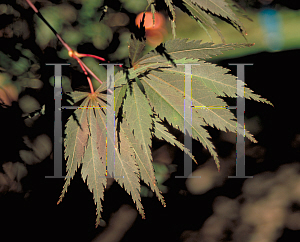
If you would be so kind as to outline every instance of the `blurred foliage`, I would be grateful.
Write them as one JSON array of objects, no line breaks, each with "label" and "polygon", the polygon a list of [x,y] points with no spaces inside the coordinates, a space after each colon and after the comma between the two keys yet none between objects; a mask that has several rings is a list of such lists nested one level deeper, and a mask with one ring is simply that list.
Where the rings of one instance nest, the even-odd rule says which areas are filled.
[{"label": "blurred foliage", "polygon": [[[216,19],[217,24],[222,31],[223,34],[227,43],[245,43],[246,41],[249,43],[255,43],[255,45],[250,48],[237,49],[233,51],[229,51],[221,55],[212,58],[212,60],[218,60],[248,55],[264,51],[280,51],[300,48],[300,31],[295,31],[300,28],[300,10],[293,10],[279,4],[267,5],[263,5],[258,8],[254,8],[253,5],[245,5],[246,10],[246,14],[252,21],[242,16],[239,16],[242,21],[247,33],[246,40],[229,24],[219,19]],[[188,37],[192,39],[201,39],[205,42],[210,42],[209,38],[204,31],[201,30],[195,22],[183,13],[177,10],[177,34],[178,38],[184,38]],[[210,31],[210,33],[215,43],[221,43],[221,41],[218,37],[217,33]],[[275,49],[272,47],[272,42],[277,39],[282,43]],[[167,26],[169,34],[167,38],[171,38],[171,28]],[[196,29],[200,31],[195,31]]]},{"label": "blurred foliage", "polygon": [[[292,231],[299,231],[300,227],[300,215],[298,206],[300,202],[299,186],[300,182],[299,169],[299,163],[295,162],[290,164],[284,164],[274,172],[267,171],[257,175],[252,179],[246,179],[242,187],[240,195],[233,199],[225,196],[218,196],[214,199],[212,208],[213,212],[206,220],[198,231],[185,231],[182,235],[182,241],[186,242],[219,241],[247,241],[251,242],[264,241],[277,241],[283,235],[284,229],[288,229]],[[285,237],[282,241],[292,241]],[[204,168],[201,174],[206,174]],[[195,186],[203,186],[201,183]],[[208,183],[205,179],[203,183]]]},{"label": "blurred foliage", "polygon": [[[104,18],[99,21],[104,12],[103,8],[104,0],[79,0],[69,1],[65,0],[52,2],[48,1],[37,0],[32,2],[39,10],[44,17],[50,24],[72,48],[81,52],[98,55],[110,60],[122,63],[128,56],[128,41],[130,37],[129,25],[134,23],[134,14],[144,11],[147,4],[147,0],[131,1],[120,1],[119,4],[109,3],[111,5],[106,6]],[[27,88],[41,89],[45,83],[49,81],[49,77],[43,80],[39,72],[38,60],[49,62],[53,60],[64,62],[71,62],[71,67],[79,71],[78,64],[74,60],[69,57],[66,49],[62,46],[46,24],[35,14],[25,1],[18,0],[15,4],[5,0],[0,6],[0,19],[2,23],[0,27],[1,45],[9,48],[0,51],[0,62],[1,72],[5,73],[2,79],[7,79],[4,85],[11,83],[19,94]],[[92,66],[93,71],[102,79],[106,78],[105,68],[98,66],[98,62],[87,58],[83,61]],[[57,56],[44,56],[45,51],[49,51],[49,48],[54,48]],[[4,104],[12,104],[5,96],[13,94],[3,94],[3,90],[0,97]],[[93,80],[96,89],[100,84]],[[87,85],[86,80],[82,81],[81,85]],[[16,97],[9,98],[16,101]],[[111,1],[116,3],[119,1]]]},{"label": "blurred foliage", "polygon": [[[171,173],[175,172],[177,169],[175,164],[168,164],[168,165],[161,163],[157,162],[153,162],[153,165],[155,173],[155,177],[157,181],[157,185],[162,194],[167,193],[169,189],[168,187],[164,185],[164,182],[168,180],[170,177]],[[154,195],[154,193],[146,186],[142,185],[141,187],[141,191],[140,192],[142,197],[153,197]]]}]

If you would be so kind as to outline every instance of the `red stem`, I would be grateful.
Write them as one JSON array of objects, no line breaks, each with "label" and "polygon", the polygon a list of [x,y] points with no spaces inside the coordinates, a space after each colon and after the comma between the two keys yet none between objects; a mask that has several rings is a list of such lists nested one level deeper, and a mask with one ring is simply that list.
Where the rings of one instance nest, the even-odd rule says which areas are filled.
[{"label": "red stem", "polygon": [[[59,40],[68,51],[69,52],[69,56],[77,60],[77,61],[81,67],[87,77],[87,78],[90,88],[92,95],[94,92],[94,91],[91,80],[88,75],[87,70],[101,85],[102,83],[102,82],[85,64],[77,57],[85,57],[83,56],[90,57],[91,57],[104,61],[106,60],[104,58],[93,55],[87,54],[81,54],[77,53],[75,54],[71,47],[67,44],[55,30],[49,25],[51,29]],[[25,0],[34,11],[35,13],[39,13],[39,12],[35,6],[34,6],[30,0]],[[112,93],[112,91],[108,89],[108,92]],[[49,24],[48,21],[47,24]]]},{"label": "red stem", "polygon": [[[87,71],[101,84],[104,83],[88,68],[78,57],[78,59]],[[109,88],[107,91],[112,94],[113,93]]]},{"label": "red stem", "polygon": [[35,12],[36,13],[38,13],[38,11],[34,5],[32,4],[30,0],[26,0],[27,2],[30,6]]},{"label": "red stem", "polygon": [[62,39],[58,33],[57,32],[56,36],[65,47],[68,51],[69,53],[70,51],[73,52],[72,48]]},{"label": "red stem", "polygon": [[88,75],[88,74],[85,69],[83,65],[82,66],[83,62],[76,56],[72,58],[75,58],[81,67],[87,77],[88,82],[90,87],[91,93],[92,94],[94,94],[94,90],[91,80]]},{"label": "red stem", "polygon": [[90,57],[98,59],[102,61],[105,61],[105,59],[101,57],[89,54],[85,54],[77,53],[76,55],[79,57]]}]

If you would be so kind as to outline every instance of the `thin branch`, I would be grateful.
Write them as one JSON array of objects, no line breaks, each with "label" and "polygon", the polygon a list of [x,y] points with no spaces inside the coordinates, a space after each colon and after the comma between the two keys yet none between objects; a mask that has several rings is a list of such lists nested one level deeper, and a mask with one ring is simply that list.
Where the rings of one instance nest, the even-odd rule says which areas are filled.
[{"label": "thin branch", "polygon": [[32,4],[30,0],[26,0],[26,1],[29,5],[34,11],[36,13],[38,13],[38,11],[34,5]]},{"label": "thin branch", "polygon": [[81,57],[90,57],[98,59],[102,61],[105,61],[105,59],[101,57],[89,54],[86,54],[76,53],[76,56]]},{"label": "thin branch", "polygon": [[[81,68],[87,77],[87,78],[91,91],[92,95],[94,92],[94,91],[91,80],[89,77],[87,72],[89,72],[101,85],[103,82],[78,58],[83,57],[90,57],[98,59],[102,61],[105,61],[105,59],[101,57],[93,55],[87,54],[80,54],[73,50],[62,38],[56,31],[42,15],[32,3],[30,0],[26,0],[26,1],[29,5],[43,22],[44,22],[55,35],[58,39],[68,51],[69,56],[77,60],[77,61],[81,67]],[[109,89],[108,88],[108,92],[112,93],[113,92]]]},{"label": "thin branch", "polygon": [[77,57],[75,56],[74,58],[76,59],[84,72],[86,76],[90,87],[91,93],[92,94],[94,94],[94,90],[90,77],[89,77],[87,72],[86,71],[85,67],[83,66],[83,62]]}]

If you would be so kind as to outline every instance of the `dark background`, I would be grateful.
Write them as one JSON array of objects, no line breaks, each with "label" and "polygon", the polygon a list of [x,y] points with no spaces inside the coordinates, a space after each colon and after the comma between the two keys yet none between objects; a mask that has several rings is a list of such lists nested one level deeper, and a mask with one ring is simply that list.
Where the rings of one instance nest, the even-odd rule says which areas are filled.
[{"label": "dark background", "polygon": [[[17,241],[21,240],[42,241],[91,241],[96,235],[105,229],[100,227],[96,229],[94,225],[96,217],[93,198],[80,176],[80,171],[77,172],[62,202],[56,205],[64,183],[64,179],[44,179],[53,174],[53,161],[49,156],[40,163],[31,166],[27,164],[28,175],[22,179],[23,192],[18,193],[7,191],[0,195],[0,229],[1,241]],[[300,84],[298,75],[300,50],[290,50],[270,53],[264,52],[243,57],[223,60],[215,63],[231,70],[232,74],[236,74],[235,67],[227,64],[232,63],[253,63],[253,66],[246,67],[246,84],[256,93],[274,103],[274,108],[268,105],[252,101],[246,99],[246,118],[257,116],[261,119],[263,129],[256,137],[260,145],[267,149],[262,162],[257,163],[255,158],[246,157],[246,175],[254,175],[267,171],[275,172],[283,164],[299,162],[300,146],[292,147],[291,143],[300,132],[299,127],[298,109],[300,102],[298,96]],[[139,215],[133,226],[121,241],[184,241],[180,237],[185,230],[199,231],[206,220],[213,214],[212,203],[217,196],[225,196],[233,199],[242,194],[241,190],[245,179],[227,179],[220,187],[216,187],[201,195],[193,195],[186,190],[185,179],[175,179],[175,175],[181,175],[183,153],[177,150],[173,163],[178,165],[178,168],[165,183],[170,189],[164,196],[168,207],[163,208],[157,199],[147,197],[141,198],[145,209],[146,220],[142,220]],[[21,117],[22,112],[18,106],[17,102],[13,102],[12,106],[0,109],[0,122],[1,134],[0,145],[1,155],[0,160],[1,164],[9,161],[16,162],[21,160],[17,152],[25,147],[21,137],[26,134],[33,138],[42,133],[49,135],[53,142],[53,114],[47,110],[53,110],[53,90],[47,81],[52,74],[51,67],[47,67],[42,63],[59,62],[65,61],[55,55],[55,48],[50,47],[43,50],[44,57],[40,59],[44,85],[43,89],[37,92],[26,89],[26,93],[35,97],[42,103],[46,104],[46,114],[40,117],[33,128],[28,128]],[[112,213],[117,211],[122,204],[128,204],[135,207],[131,199],[126,192],[114,183],[105,194],[103,218],[107,222]],[[222,141],[218,130],[210,130],[212,136],[215,140],[217,149],[221,152],[220,157],[228,157],[228,149],[235,149],[228,143]],[[295,231],[285,228],[281,236],[277,241],[298,241],[300,231]],[[202,149],[199,143],[193,142],[193,150],[200,150],[196,155],[200,159],[200,164],[204,164],[209,157]],[[278,3],[292,9],[299,9],[299,3],[295,1],[275,1],[271,4]],[[118,41],[113,41],[106,50],[97,52],[106,58],[108,53],[113,53],[118,45]],[[8,45],[10,39],[1,39],[1,46],[12,46],[7,48],[0,48],[5,53],[14,53],[13,45]],[[91,48],[91,43],[80,46],[82,52]],[[34,45],[34,53],[41,57],[42,52]],[[68,75],[75,70],[65,67],[64,74]],[[261,3],[256,2],[248,3],[254,8],[258,8]],[[24,44],[30,47],[33,40],[29,38]],[[293,204],[293,209],[297,212],[300,205]],[[63,116],[65,122],[70,113],[66,112]],[[133,22],[134,17],[133,13],[127,13]],[[14,7],[25,13],[18,5]],[[51,1],[57,5],[61,1]],[[229,236],[226,241],[232,241]],[[75,81],[72,85],[78,86]],[[8,17],[0,15],[1,18]],[[26,14],[31,10],[27,9]]]}]

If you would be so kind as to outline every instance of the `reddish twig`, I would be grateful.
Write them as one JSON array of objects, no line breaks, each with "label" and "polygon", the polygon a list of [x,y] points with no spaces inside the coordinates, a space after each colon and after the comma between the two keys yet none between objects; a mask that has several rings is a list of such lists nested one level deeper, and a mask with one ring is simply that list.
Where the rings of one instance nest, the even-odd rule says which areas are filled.
[{"label": "reddish twig", "polygon": [[85,54],[77,53],[76,54],[79,58],[82,57],[90,57],[98,59],[102,61],[105,61],[105,59],[101,57],[89,54]]},{"label": "reddish twig", "polygon": [[[98,59],[102,61],[105,61],[105,59],[101,57],[95,55],[85,54],[80,54],[72,49],[62,38],[53,28],[32,3],[30,0],[26,0],[26,1],[29,5],[43,22],[48,26],[58,39],[68,51],[69,56],[75,59],[79,64],[81,68],[87,77],[88,82],[90,87],[91,93],[92,94],[94,94],[94,91],[92,83],[90,77],[89,77],[87,72],[88,72],[101,84],[103,83],[82,61],[78,58],[85,57],[90,57]],[[109,88],[108,91],[108,92],[113,93]]]},{"label": "reddish twig", "polygon": [[86,71],[85,67],[83,66],[83,62],[76,56],[74,57],[72,57],[76,59],[84,72],[87,77],[88,82],[90,87],[91,93],[92,94],[94,94],[94,90],[90,77],[89,77],[87,72]]}]

